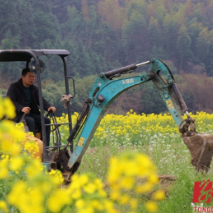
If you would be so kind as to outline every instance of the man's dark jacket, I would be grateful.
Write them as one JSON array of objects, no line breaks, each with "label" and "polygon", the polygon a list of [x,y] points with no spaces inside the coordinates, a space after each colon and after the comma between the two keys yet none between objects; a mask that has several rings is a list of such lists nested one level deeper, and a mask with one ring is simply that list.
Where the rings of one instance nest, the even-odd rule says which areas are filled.
[{"label": "man's dark jacket", "polygon": [[[11,84],[8,90],[7,95],[12,101],[15,106],[16,110],[16,117],[14,120],[15,122],[19,122],[21,120],[23,113],[22,111],[21,113],[22,108],[24,108],[25,100],[26,96],[24,92],[23,87],[22,79],[18,79],[20,80],[16,82]],[[32,101],[31,106],[31,111],[29,112],[36,114],[40,114],[38,106],[39,106],[39,101],[38,88],[34,85],[32,85],[28,88],[30,88]],[[46,109],[46,112],[51,105],[42,97],[43,99],[43,105],[45,111]]]}]

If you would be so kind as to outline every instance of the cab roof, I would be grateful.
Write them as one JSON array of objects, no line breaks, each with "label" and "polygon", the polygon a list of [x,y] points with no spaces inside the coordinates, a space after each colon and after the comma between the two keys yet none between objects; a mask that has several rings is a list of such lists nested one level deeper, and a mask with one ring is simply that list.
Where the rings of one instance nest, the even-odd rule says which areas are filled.
[{"label": "cab roof", "polygon": [[44,55],[58,55],[62,57],[65,57],[69,55],[69,51],[62,49],[7,49],[3,50],[0,50],[0,62],[18,61],[30,61],[32,57],[37,57]]}]

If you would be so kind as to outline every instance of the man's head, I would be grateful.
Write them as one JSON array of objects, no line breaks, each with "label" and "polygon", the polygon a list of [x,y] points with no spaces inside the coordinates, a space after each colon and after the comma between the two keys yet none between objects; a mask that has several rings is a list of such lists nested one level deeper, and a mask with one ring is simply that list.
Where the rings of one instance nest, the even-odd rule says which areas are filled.
[{"label": "man's head", "polygon": [[29,68],[24,68],[22,71],[22,79],[23,85],[26,87],[30,87],[28,86],[33,85],[35,77],[35,74],[32,72],[31,71]]}]

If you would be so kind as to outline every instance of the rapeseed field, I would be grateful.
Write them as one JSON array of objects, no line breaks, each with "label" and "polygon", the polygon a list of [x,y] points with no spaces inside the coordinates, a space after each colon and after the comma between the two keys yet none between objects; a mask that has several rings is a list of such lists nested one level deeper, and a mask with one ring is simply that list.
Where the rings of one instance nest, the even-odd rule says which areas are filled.
[{"label": "rapeseed field", "polygon": [[[181,140],[181,136],[175,123],[169,114],[149,115],[142,114],[140,115],[131,110],[125,115],[120,115],[106,114],[100,123],[92,139],[89,147],[83,159],[79,169],[73,176],[69,185],[63,185],[63,177],[60,171],[48,170],[39,159],[32,157],[38,151],[38,147],[34,141],[30,141],[21,124],[16,125],[12,122],[7,120],[0,121],[0,212],[32,212],[39,213],[64,212],[89,213],[110,212],[108,213],[129,212],[133,213],[140,212],[191,212],[196,204],[191,204],[193,195],[193,190],[194,182],[206,179],[212,180],[212,168],[205,177],[201,174],[195,175],[193,166],[190,163],[190,154],[185,145]],[[191,116],[196,119],[197,131],[202,132],[212,133],[212,115],[204,112],[199,112]],[[0,99],[0,120],[5,116],[11,119],[15,116],[14,108],[8,98],[4,100]],[[68,136],[68,127],[60,126],[61,132],[62,142],[65,143]],[[60,122],[67,122],[68,118],[64,113],[62,116],[56,119]],[[74,125],[79,114],[75,113],[72,117],[73,125]]]}]

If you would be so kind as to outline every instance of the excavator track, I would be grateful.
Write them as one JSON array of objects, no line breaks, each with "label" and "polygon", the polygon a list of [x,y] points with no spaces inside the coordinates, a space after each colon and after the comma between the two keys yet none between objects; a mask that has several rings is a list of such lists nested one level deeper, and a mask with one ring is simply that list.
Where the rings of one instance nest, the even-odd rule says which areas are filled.
[{"label": "excavator track", "polygon": [[58,170],[61,171],[64,179],[64,184],[69,184],[71,180],[71,176],[73,175],[73,171],[72,169],[70,170],[67,165],[68,165],[68,160],[69,162],[70,155],[67,149],[65,148],[63,149],[62,149],[57,152],[56,151],[52,157],[51,162],[49,168],[54,170]]}]

